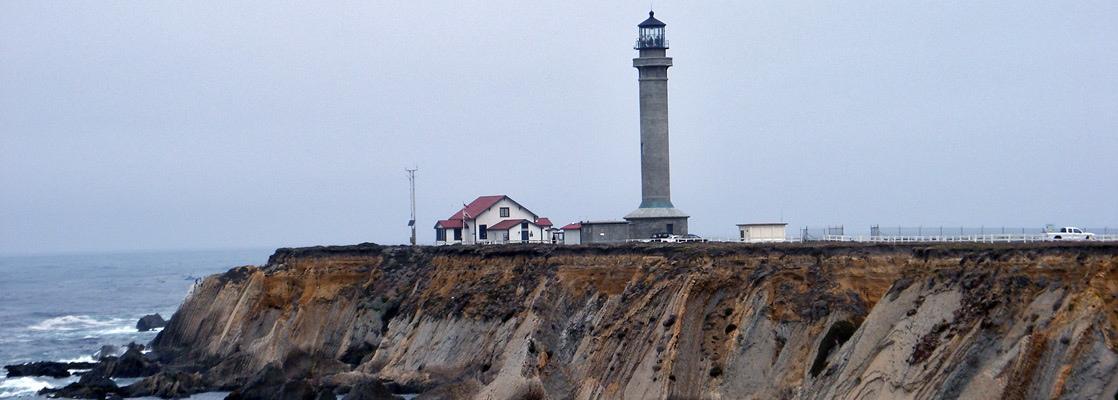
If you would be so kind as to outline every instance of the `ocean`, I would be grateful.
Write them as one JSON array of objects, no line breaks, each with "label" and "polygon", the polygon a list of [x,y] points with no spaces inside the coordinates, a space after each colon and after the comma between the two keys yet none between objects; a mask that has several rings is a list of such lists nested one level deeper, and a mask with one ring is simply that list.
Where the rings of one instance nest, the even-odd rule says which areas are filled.
[{"label": "ocean", "polygon": [[[135,326],[141,316],[157,313],[169,320],[195,281],[209,275],[224,272],[233,267],[247,265],[263,265],[275,249],[231,250],[0,256],[0,366],[36,361],[93,361],[93,355],[102,345],[149,344],[157,332],[138,332]],[[78,378],[55,379],[36,377],[7,378],[6,371],[0,370],[0,399],[43,398],[34,395],[40,388],[64,386]],[[192,399],[222,399],[223,393],[196,394]],[[136,380],[117,381],[124,385]]]}]

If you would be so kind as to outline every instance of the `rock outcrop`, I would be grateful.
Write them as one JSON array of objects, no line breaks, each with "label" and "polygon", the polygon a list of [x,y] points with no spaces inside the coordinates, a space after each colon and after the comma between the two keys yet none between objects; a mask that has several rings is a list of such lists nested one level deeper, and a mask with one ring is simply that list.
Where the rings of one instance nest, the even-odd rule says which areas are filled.
[{"label": "rock outcrop", "polygon": [[56,378],[63,378],[71,376],[70,370],[83,370],[92,368],[98,364],[93,363],[79,362],[57,362],[44,361],[4,366],[7,371],[7,377],[11,378],[29,376],[42,376]]},{"label": "rock outcrop", "polygon": [[120,392],[126,397],[149,397],[172,398],[186,398],[193,394],[205,391],[207,388],[199,373],[173,372],[161,372],[125,387]]},{"label": "rock outcrop", "polygon": [[160,372],[162,367],[158,363],[148,360],[142,352],[143,346],[130,344],[125,352],[120,357],[103,357],[98,364],[84,375],[97,375],[105,377],[118,378],[137,378],[150,376]]},{"label": "rock outcrop", "polygon": [[107,377],[96,374],[83,374],[79,380],[60,389],[50,389],[50,388],[39,390],[38,395],[59,398],[73,398],[104,399],[108,396],[117,394],[120,390],[116,383]]},{"label": "rock outcrop", "polygon": [[145,332],[143,331],[148,331],[166,326],[166,322],[158,313],[156,314],[147,315],[139,319],[136,326],[138,331]]},{"label": "rock outcrop", "polygon": [[890,246],[830,245],[639,244],[614,246],[387,247],[368,245],[277,250],[264,267],[241,267],[200,281],[151,346],[170,369],[200,373],[209,389],[240,390],[256,380],[273,382],[262,387],[289,384],[303,396],[342,396],[368,378],[455,398],[645,399],[752,398],[1113,398],[1118,387],[1118,245],[1091,243],[1079,244]]}]

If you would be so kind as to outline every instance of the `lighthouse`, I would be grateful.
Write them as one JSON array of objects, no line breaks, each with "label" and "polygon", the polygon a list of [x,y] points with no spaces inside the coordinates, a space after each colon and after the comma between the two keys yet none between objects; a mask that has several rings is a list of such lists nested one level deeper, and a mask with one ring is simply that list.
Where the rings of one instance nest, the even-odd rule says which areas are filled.
[{"label": "lighthouse", "polygon": [[665,24],[654,17],[654,13],[650,11],[649,18],[638,25],[638,37],[634,49],[639,51],[638,57],[633,60],[633,65],[639,72],[640,137],[642,197],[639,208],[624,217],[629,223],[629,239],[644,239],[658,233],[665,233],[682,235],[687,233],[688,215],[675,208],[671,201],[670,190],[669,137],[667,90],[667,69],[672,66],[672,58],[667,57],[668,41],[665,35]]}]

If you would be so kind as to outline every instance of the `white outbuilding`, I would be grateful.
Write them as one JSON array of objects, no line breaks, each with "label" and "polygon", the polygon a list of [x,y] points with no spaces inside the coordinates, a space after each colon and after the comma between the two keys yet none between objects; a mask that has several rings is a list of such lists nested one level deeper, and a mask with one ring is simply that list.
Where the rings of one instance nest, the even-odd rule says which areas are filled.
[{"label": "white outbuilding", "polygon": [[739,231],[740,241],[748,243],[761,243],[782,242],[786,242],[786,227],[787,223],[748,223],[737,225]]}]

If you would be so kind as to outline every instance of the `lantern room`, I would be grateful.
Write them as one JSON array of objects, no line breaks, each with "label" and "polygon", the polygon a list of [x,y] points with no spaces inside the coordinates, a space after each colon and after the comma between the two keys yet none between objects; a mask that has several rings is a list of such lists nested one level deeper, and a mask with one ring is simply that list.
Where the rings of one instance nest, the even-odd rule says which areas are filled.
[{"label": "lantern room", "polygon": [[648,19],[638,25],[639,31],[639,35],[634,49],[640,50],[643,49],[668,49],[668,42],[664,33],[665,24],[654,17],[654,12],[650,11]]}]

